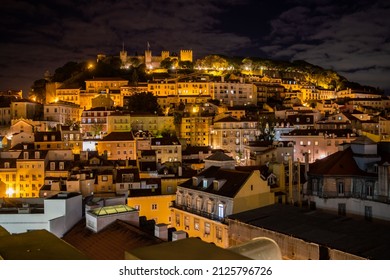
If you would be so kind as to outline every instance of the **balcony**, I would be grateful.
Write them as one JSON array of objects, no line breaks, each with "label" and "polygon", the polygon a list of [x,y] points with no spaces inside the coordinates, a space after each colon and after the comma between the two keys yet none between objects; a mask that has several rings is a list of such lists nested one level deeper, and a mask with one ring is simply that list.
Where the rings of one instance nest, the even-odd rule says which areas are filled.
[{"label": "balcony", "polygon": [[203,211],[197,209],[193,207],[191,207],[184,205],[180,205],[175,202],[174,201],[171,207],[188,212],[212,220],[227,224],[225,218],[226,217],[221,217],[216,214]]},{"label": "balcony", "polygon": [[320,198],[328,199],[337,198],[352,198],[364,200],[373,201],[383,203],[390,204],[390,197],[378,195],[370,195],[363,193],[346,192],[340,193],[332,191],[320,191],[306,190],[303,195],[312,196],[316,196]]}]

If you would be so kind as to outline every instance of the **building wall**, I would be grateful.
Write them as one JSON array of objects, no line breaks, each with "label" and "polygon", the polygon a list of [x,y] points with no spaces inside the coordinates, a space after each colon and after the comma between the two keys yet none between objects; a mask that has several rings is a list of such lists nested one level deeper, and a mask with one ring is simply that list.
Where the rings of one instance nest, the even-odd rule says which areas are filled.
[{"label": "building wall", "polygon": [[233,205],[233,213],[237,213],[248,210],[253,209],[260,207],[269,205],[274,203],[274,194],[270,192],[270,188],[267,183],[267,181],[261,179],[259,170],[255,170],[234,198]]},{"label": "building wall", "polygon": [[[2,226],[11,233],[22,233],[31,230],[45,229],[53,233],[59,237],[61,237],[75,225],[82,217],[82,208],[81,195],[66,199],[46,199],[43,201],[44,205],[44,213],[40,214],[0,214],[0,225]],[[29,203],[34,203],[31,199]],[[40,199],[36,201],[42,201]]]},{"label": "building wall", "polygon": [[220,247],[225,248],[229,247],[228,238],[228,226],[218,221],[212,220],[201,216],[177,209],[173,208],[172,215],[172,226],[177,230],[182,230],[188,233],[189,237],[197,237],[206,242],[214,243],[216,245]]},{"label": "building wall", "polygon": [[332,212],[337,213],[339,204],[345,204],[346,215],[356,215],[362,217],[366,216],[367,207],[371,208],[371,219],[378,219],[388,221],[390,221],[390,205],[386,203],[376,202],[377,201],[359,199],[353,198],[330,198],[326,199],[318,197],[312,197],[311,201],[315,202],[316,208],[321,209],[327,210]]},{"label": "building wall", "polygon": [[136,145],[134,140],[130,141],[116,141],[118,142],[110,141],[102,141],[98,142],[97,148],[98,152],[100,155],[105,153],[106,150],[109,161],[110,160],[126,160],[124,159],[135,160],[136,158]]},{"label": "building wall", "polygon": [[146,196],[138,197],[127,197],[127,205],[134,208],[139,209],[139,216],[145,216],[149,220],[153,219],[158,223],[164,223],[170,225],[171,223],[171,211],[170,207],[173,201],[175,200],[176,194],[171,194],[167,195]]},{"label": "building wall", "polygon": [[233,246],[241,244],[248,242],[254,238],[259,237],[267,237],[275,241],[280,247],[283,259],[304,260],[319,260],[319,245],[296,238],[291,236],[265,229],[256,227],[236,221],[228,219],[229,227],[229,246]]}]

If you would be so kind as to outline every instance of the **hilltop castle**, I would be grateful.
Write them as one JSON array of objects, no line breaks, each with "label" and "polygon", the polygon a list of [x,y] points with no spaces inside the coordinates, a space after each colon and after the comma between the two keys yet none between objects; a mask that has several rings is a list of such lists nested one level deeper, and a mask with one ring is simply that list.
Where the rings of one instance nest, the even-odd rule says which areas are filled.
[{"label": "hilltop castle", "polygon": [[186,61],[193,62],[193,55],[192,50],[180,50],[179,57],[175,54],[171,53],[166,50],[161,51],[161,56],[153,56],[148,43],[148,49],[144,51],[144,55],[132,56],[128,56],[127,51],[124,50],[124,46],[119,55],[123,68],[127,68],[136,62],[144,63],[148,69],[159,68],[161,63],[164,59],[169,58],[172,60],[175,59],[178,61]]}]

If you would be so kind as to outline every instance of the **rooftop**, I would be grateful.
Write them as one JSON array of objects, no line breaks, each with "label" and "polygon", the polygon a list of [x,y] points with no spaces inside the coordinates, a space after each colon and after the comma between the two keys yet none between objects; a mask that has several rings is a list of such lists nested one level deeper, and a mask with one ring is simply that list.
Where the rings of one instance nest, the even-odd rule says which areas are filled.
[{"label": "rooftop", "polygon": [[91,259],[98,260],[123,260],[125,257],[125,251],[130,251],[140,247],[154,245],[164,242],[156,237],[155,237],[142,231],[138,228],[127,223],[125,221],[117,220],[103,229],[99,233],[94,233],[85,227],[85,220],[82,220],[63,237],[63,240],[75,247],[86,255]]},{"label": "rooftop", "polygon": [[350,147],[343,151],[339,151],[326,157],[326,158],[318,160],[311,164],[310,165],[308,174],[327,175],[335,176],[339,175],[343,175],[372,176],[378,176],[375,174],[367,173],[359,168],[354,158],[354,153]]},{"label": "rooftop", "polygon": [[133,134],[130,132],[112,132],[107,135],[108,136],[102,137],[104,138],[100,141],[130,141],[134,140]]},{"label": "rooftop", "polygon": [[197,186],[193,186],[193,179],[188,180],[178,186],[192,189],[199,190],[206,192],[215,194],[227,197],[234,197],[241,188],[251,174],[251,172],[231,170],[232,169],[222,169],[216,166],[212,166],[197,175],[196,177],[205,178],[216,180],[226,180],[224,184],[217,190],[214,189],[213,184],[210,184],[207,188],[203,188],[203,184],[202,180],[199,180]]},{"label": "rooftop", "polygon": [[359,256],[364,258],[382,260],[390,258],[390,241],[388,237],[390,230],[390,223],[381,223],[369,222],[362,219],[358,220],[353,218],[326,213],[318,210],[310,210],[287,205],[276,204],[252,210],[231,215],[228,218],[232,220],[237,220],[243,223],[295,237],[310,242]]},{"label": "rooftop", "polygon": [[126,259],[155,260],[244,260],[248,258],[229,250],[218,247],[214,244],[205,242],[198,238],[187,238],[171,242],[167,242],[156,245],[146,247],[142,247],[126,252]]},{"label": "rooftop", "polygon": [[205,160],[214,161],[233,161],[235,160],[231,157],[226,155],[224,152],[220,151],[216,151],[215,153],[210,156],[206,158],[205,159]]},{"label": "rooftop", "polygon": [[128,212],[132,212],[137,211],[137,210],[133,208],[126,205],[115,205],[111,206],[106,206],[93,209],[87,212],[95,216],[103,216],[116,214]]},{"label": "rooftop", "polygon": [[88,257],[69,244],[65,242],[46,230],[36,230],[18,234],[6,234],[6,232],[0,225],[0,259],[2,258],[6,260],[79,260],[88,259]]}]

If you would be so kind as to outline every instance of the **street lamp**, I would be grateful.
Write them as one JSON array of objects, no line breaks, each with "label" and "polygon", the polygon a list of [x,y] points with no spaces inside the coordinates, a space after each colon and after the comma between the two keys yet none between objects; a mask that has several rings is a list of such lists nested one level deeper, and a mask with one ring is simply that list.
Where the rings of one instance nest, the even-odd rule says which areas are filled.
[{"label": "street lamp", "polygon": [[8,197],[12,197],[15,192],[14,191],[12,188],[8,188],[6,191],[6,193]]}]

